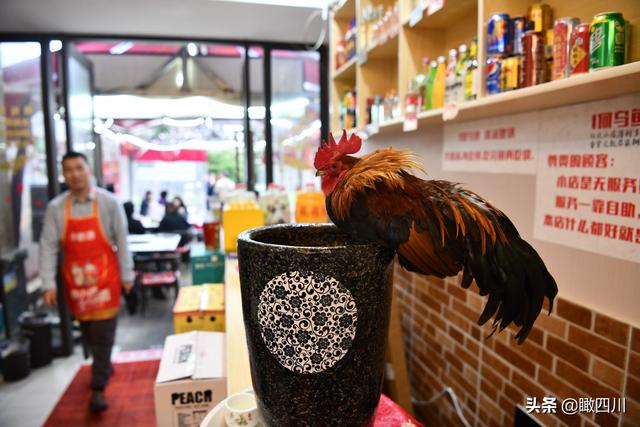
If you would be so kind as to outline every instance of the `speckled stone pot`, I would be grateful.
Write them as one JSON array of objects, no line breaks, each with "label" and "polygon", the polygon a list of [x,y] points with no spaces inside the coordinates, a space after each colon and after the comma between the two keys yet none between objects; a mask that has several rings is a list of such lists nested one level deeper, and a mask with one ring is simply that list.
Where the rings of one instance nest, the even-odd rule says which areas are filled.
[{"label": "speckled stone pot", "polygon": [[238,241],[238,251],[243,310],[253,383],[259,407],[268,425],[274,427],[299,426],[340,427],[369,425],[379,400],[382,385],[392,286],[392,251],[376,245],[354,242],[331,224],[287,224],[258,228],[242,233]]}]

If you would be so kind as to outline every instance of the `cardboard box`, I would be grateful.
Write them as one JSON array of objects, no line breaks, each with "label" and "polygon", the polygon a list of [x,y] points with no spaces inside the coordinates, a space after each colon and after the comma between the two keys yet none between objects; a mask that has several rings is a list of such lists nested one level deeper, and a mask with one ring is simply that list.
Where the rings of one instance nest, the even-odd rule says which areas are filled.
[{"label": "cardboard box", "polygon": [[192,331],[212,331],[225,332],[225,323],[224,284],[204,284],[199,286],[189,286],[180,288],[179,294],[173,309],[174,329],[176,334]]},{"label": "cardboard box", "polygon": [[207,414],[221,401],[225,398],[227,393],[226,384],[225,334],[217,332],[191,332],[182,334],[168,336],[165,341],[161,362],[154,389],[154,394],[156,421],[158,427],[198,427]]},{"label": "cardboard box", "polygon": [[192,246],[190,254],[191,261],[192,283],[194,285],[206,283],[219,283],[224,282],[224,269],[225,261],[224,252],[207,250],[203,243]]}]

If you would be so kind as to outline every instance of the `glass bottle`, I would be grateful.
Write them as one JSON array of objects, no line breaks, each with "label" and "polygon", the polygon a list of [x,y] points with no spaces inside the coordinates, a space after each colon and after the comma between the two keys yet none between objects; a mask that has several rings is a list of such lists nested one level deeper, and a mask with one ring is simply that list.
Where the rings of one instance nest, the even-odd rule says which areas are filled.
[{"label": "glass bottle", "polygon": [[477,88],[479,84],[479,73],[477,55],[477,38],[473,38],[470,45],[469,53],[469,57],[467,62],[467,66],[465,74],[464,95],[465,100],[475,100],[478,92]]}]

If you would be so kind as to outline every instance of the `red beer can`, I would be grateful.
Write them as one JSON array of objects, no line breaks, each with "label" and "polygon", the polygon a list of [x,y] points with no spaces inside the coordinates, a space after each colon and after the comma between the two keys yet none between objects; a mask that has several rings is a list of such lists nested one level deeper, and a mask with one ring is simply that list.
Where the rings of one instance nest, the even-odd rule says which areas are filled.
[{"label": "red beer can", "polygon": [[590,23],[582,23],[584,24],[577,25],[571,35],[569,45],[569,74],[571,75],[588,72],[589,68],[589,37]]},{"label": "red beer can", "polygon": [[536,85],[544,82],[544,39],[543,32],[530,30],[523,35],[523,48],[522,71],[522,82],[521,87],[526,87]]}]

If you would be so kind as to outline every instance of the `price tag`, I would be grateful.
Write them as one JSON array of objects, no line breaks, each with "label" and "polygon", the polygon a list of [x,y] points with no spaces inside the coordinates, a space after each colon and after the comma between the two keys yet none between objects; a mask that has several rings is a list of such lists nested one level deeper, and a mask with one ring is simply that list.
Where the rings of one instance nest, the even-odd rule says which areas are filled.
[{"label": "price tag", "polygon": [[378,133],[379,133],[379,128],[378,124],[373,124],[373,123],[365,126],[364,130],[365,132],[368,136],[372,136]]},{"label": "price tag", "polygon": [[409,20],[409,25],[410,27],[414,27],[418,22],[420,22],[423,16],[423,10],[422,6],[418,6],[410,13]]},{"label": "price tag", "polygon": [[458,104],[454,103],[451,103],[446,105],[445,104],[442,115],[443,121],[445,121],[454,120],[457,116],[459,111]]},{"label": "price tag", "polygon": [[405,117],[403,123],[403,131],[405,132],[409,132],[417,130],[418,124],[417,116],[414,114],[410,114],[406,116]]},{"label": "price tag", "polygon": [[364,64],[367,60],[367,51],[365,50],[361,50],[363,51],[358,52],[356,56],[356,61],[358,65],[360,65]]},{"label": "price tag", "polygon": [[429,3],[427,11],[427,15],[431,15],[443,8],[445,4],[445,0],[431,0]]}]

